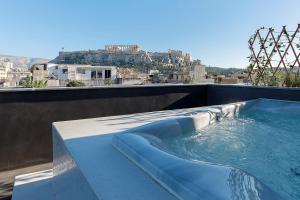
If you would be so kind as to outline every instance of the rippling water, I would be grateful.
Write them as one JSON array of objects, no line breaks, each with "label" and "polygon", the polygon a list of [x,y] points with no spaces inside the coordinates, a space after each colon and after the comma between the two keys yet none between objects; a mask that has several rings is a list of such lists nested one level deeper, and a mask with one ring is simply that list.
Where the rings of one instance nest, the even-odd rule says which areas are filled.
[{"label": "rippling water", "polygon": [[192,159],[227,165],[239,168],[253,175],[287,199],[292,200],[300,200],[300,115],[299,111],[293,110],[282,112],[255,110],[242,111],[237,118],[225,119],[201,131],[193,133],[188,133],[184,136],[166,139],[164,142],[167,146],[167,148],[176,154],[187,159]]}]

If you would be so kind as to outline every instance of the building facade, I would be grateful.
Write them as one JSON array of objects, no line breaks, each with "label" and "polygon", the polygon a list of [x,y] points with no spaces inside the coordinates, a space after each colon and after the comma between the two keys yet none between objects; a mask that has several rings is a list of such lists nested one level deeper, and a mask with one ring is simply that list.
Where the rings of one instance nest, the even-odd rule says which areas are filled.
[{"label": "building facade", "polygon": [[89,65],[63,64],[59,64],[57,65],[53,65],[49,67],[48,68],[49,77],[55,77],[60,80],[77,80],[82,81],[87,80],[104,79],[108,79],[115,80],[116,78],[116,67],[112,66],[95,66]]},{"label": "building facade", "polygon": [[190,74],[191,80],[193,83],[199,83],[203,82],[206,78],[206,70],[205,68],[206,66],[202,64],[200,60],[197,60],[193,61],[193,62],[191,66]]},{"label": "building facade", "polygon": [[88,65],[66,64],[49,64],[48,68],[47,69],[48,75],[48,79],[52,79],[59,80],[59,86],[64,86],[70,81],[80,81],[84,83],[85,85],[90,86],[96,86],[110,84],[115,83],[117,76],[117,72],[116,67],[112,66],[98,66]]},{"label": "building facade", "polygon": [[10,87],[15,87],[19,86],[20,81],[27,77],[31,76],[32,75],[30,71],[27,71],[23,69],[25,68],[19,69],[18,68],[10,71],[9,71],[7,76],[8,76],[6,83],[5,81],[5,86]]},{"label": "building facade", "polygon": [[8,72],[13,68],[13,63],[8,61],[9,60],[0,60],[0,81],[4,81],[7,80],[8,76]]}]

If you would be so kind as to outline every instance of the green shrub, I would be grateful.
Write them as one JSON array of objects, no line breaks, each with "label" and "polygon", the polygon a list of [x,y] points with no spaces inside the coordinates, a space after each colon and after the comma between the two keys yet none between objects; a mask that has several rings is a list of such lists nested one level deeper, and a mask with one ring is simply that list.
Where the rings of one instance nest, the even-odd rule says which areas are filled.
[{"label": "green shrub", "polygon": [[70,87],[84,87],[85,85],[83,82],[74,80],[72,81],[71,81],[65,86]]},{"label": "green shrub", "polygon": [[298,73],[293,73],[295,74],[287,74],[285,78],[285,86],[288,87],[300,87],[300,77]]},{"label": "green shrub", "polygon": [[22,79],[19,83],[19,85],[25,88],[43,88],[47,87],[47,81],[39,80],[33,80],[33,77],[31,76],[27,76],[26,78]]}]

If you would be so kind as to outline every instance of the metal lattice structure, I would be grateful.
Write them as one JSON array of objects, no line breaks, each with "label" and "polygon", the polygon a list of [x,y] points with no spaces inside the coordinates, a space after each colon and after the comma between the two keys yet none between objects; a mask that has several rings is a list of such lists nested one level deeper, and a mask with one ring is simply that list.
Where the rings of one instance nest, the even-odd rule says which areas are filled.
[{"label": "metal lattice structure", "polygon": [[265,28],[263,27],[257,30],[253,36],[249,39],[248,43],[251,54],[250,53],[249,60],[250,64],[248,68],[248,78],[253,84],[258,85],[260,84],[265,85],[269,85],[266,82],[266,76],[269,79],[275,80],[280,72],[282,75],[283,73],[287,76],[291,74],[299,73],[300,61],[300,25],[299,23],[295,31],[287,31],[286,26],[283,26],[281,31],[277,32],[272,28]]}]

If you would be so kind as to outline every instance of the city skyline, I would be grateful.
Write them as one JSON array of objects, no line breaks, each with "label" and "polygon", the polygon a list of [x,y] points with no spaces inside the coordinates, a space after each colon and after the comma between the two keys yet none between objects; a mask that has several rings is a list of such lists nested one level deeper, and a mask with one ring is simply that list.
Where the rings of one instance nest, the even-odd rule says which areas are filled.
[{"label": "city skyline", "polygon": [[65,51],[99,49],[106,44],[139,44],[145,51],[165,51],[169,49],[176,49],[191,53],[194,59],[199,59],[208,65],[223,67],[244,67],[249,63],[246,57],[250,54],[246,43],[256,29],[262,26],[278,29],[283,25],[287,25],[288,30],[294,30],[300,18],[300,13],[296,11],[300,5],[299,1],[294,0],[284,1],[267,1],[261,2],[257,0],[240,2],[236,0],[226,1],[198,1],[194,0],[182,1],[161,1],[142,2],[135,0],[122,1],[114,0],[109,2],[92,0],[75,2],[68,0],[59,1],[57,0],[40,2],[36,0],[29,1],[14,0],[16,1],[2,1],[0,5],[4,8],[0,15],[0,26],[4,27],[0,39],[0,54],[6,54],[20,56],[38,57],[54,59],[63,46]]}]

